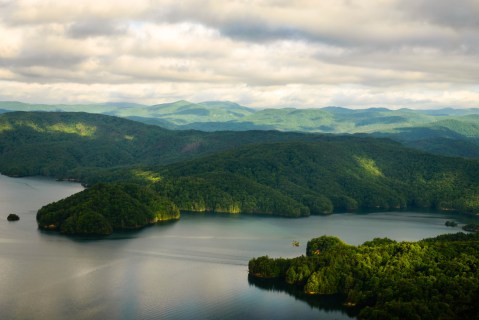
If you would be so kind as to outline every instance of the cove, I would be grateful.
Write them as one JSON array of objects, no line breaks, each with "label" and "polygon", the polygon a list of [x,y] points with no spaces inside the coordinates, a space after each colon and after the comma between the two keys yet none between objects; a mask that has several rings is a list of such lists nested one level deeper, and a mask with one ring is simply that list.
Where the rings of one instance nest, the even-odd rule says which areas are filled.
[{"label": "cove", "polygon": [[[239,319],[250,318],[291,319],[351,319],[347,310],[333,300],[318,302],[311,298],[296,299],[286,290],[270,284],[259,284],[248,280],[247,265],[250,258],[266,255],[273,257],[293,257],[303,254],[308,240],[321,235],[336,235],[351,244],[358,244],[376,237],[387,237],[397,240],[416,240],[451,232],[458,232],[464,223],[459,217],[436,213],[395,212],[363,214],[338,214],[297,219],[291,219],[241,215],[183,214],[180,221],[152,226],[136,232],[118,233],[101,240],[65,237],[54,233],[41,232],[36,228],[35,211],[43,205],[82,190],[80,184],[54,181],[41,178],[10,178],[0,175],[0,319],[106,319]],[[19,214],[21,221],[9,222],[5,219],[9,213]],[[458,227],[452,228],[443,225],[448,219],[458,222]],[[299,241],[299,247],[292,246],[292,240]]]}]

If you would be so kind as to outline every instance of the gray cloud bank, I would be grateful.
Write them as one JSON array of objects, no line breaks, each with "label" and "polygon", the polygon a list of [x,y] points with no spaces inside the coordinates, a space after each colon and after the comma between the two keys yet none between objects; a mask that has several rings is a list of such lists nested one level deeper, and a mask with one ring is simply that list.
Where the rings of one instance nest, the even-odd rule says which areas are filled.
[{"label": "gray cloud bank", "polygon": [[318,107],[332,105],[355,107],[377,106],[427,108],[450,106],[459,107],[479,107],[479,0],[448,1],[442,0],[297,0],[175,1],[143,0],[132,1],[88,0],[76,2],[59,0],[0,0],[0,99],[36,102],[93,102],[118,99],[147,103],[158,103],[174,99],[205,100],[230,100],[258,107]]}]

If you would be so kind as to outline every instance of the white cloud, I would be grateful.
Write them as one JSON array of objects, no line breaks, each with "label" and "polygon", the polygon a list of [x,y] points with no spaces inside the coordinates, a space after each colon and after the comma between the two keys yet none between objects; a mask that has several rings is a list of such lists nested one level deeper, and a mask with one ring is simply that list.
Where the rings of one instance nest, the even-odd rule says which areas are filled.
[{"label": "white cloud", "polygon": [[294,1],[272,0],[201,1],[139,0],[135,1],[89,0],[75,2],[64,0],[0,0],[0,81],[0,99],[38,102],[91,102],[121,99],[143,103],[157,103],[176,99],[203,100],[231,100],[259,107],[287,106],[318,107],[329,105],[410,107],[425,108],[448,106],[465,107],[478,107],[479,35],[476,31],[479,18],[479,6],[475,0],[465,0],[460,6],[449,1],[415,0],[345,1],[329,0],[298,0]]}]

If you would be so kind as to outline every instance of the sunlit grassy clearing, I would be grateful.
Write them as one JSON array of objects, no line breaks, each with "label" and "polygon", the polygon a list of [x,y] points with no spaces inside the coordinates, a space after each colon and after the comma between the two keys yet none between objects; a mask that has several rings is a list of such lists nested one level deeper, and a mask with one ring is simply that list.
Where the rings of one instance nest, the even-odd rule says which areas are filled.
[{"label": "sunlit grassy clearing", "polygon": [[379,177],[383,175],[382,171],[378,168],[374,160],[364,157],[355,156],[355,159],[362,169],[364,169],[368,174]]}]

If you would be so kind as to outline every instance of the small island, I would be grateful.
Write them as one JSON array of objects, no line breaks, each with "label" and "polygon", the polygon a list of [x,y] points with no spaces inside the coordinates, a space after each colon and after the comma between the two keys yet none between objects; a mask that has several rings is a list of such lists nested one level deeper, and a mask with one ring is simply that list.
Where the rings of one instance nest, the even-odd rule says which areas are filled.
[{"label": "small island", "polygon": [[458,233],[444,235],[415,242],[398,242],[385,238],[377,238],[357,246],[348,245],[337,237],[325,236],[313,239],[307,243],[306,256],[288,259],[282,258],[258,257],[249,261],[249,274],[252,279],[270,279],[277,282],[279,286],[290,286],[296,288],[302,288],[302,292],[291,290],[300,298],[305,295],[317,295],[318,299],[325,295],[334,295],[343,301],[343,305],[354,309],[360,319],[477,319],[479,309],[476,302],[479,297],[479,281],[477,273],[479,262],[479,233]]},{"label": "small island", "polygon": [[467,224],[462,227],[463,230],[466,231],[470,232],[474,232],[478,233],[479,231],[479,224],[477,223],[469,223],[471,224]]},{"label": "small island", "polygon": [[12,213],[8,215],[7,218],[8,221],[16,221],[20,220],[20,217],[17,215]]},{"label": "small island", "polygon": [[100,183],[62,200],[44,206],[37,213],[37,222],[40,229],[59,231],[64,234],[75,235],[108,235],[117,230],[125,230],[138,229],[155,222],[180,219],[180,212],[174,203],[148,188],[133,184],[114,183],[114,184]]},{"label": "small island", "polygon": [[457,225],[458,224],[454,221],[449,221],[449,220],[445,222],[445,226],[452,227],[456,227]]}]

